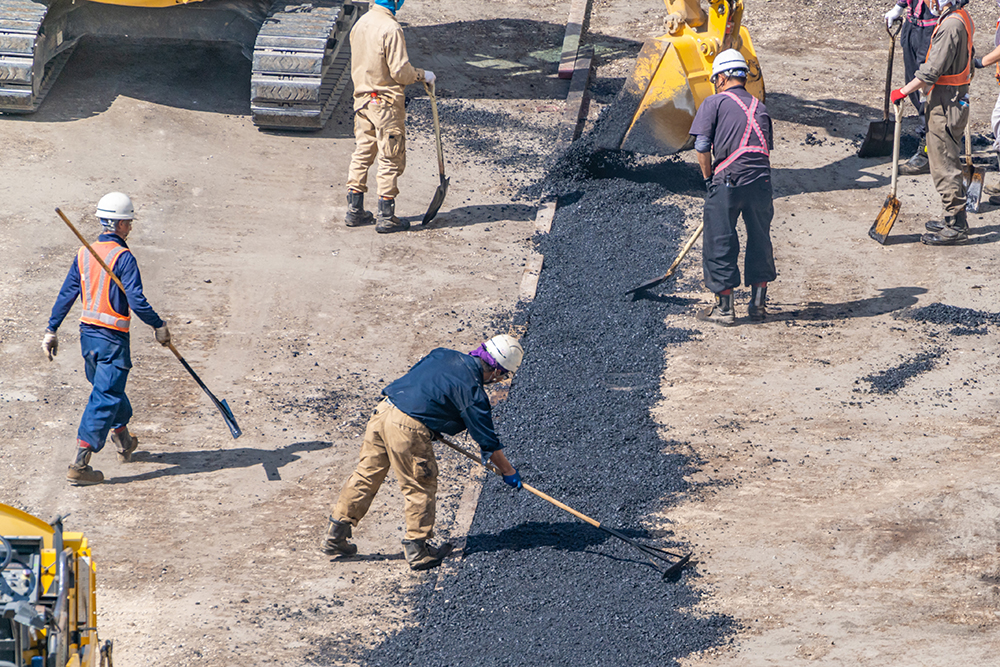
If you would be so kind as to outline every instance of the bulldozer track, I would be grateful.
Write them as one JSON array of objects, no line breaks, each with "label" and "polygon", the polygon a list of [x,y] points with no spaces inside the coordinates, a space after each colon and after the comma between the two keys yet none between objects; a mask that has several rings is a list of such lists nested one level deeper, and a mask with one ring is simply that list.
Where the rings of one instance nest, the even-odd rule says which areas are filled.
[{"label": "bulldozer track", "polygon": [[349,32],[368,5],[321,0],[313,3],[277,5],[260,29],[253,53],[253,70],[251,80],[251,110],[254,125],[268,129],[309,130],[321,129],[332,114],[348,82],[350,61]]},{"label": "bulldozer track", "polygon": [[47,6],[28,0],[0,0],[0,112],[15,114],[31,113],[37,110],[75,48],[78,39],[64,40],[61,22],[42,27],[48,10]]}]

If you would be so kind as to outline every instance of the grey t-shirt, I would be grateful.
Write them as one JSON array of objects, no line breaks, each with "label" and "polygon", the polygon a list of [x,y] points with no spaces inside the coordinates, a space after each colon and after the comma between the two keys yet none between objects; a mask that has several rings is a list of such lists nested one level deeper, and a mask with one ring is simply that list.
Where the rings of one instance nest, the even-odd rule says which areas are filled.
[{"label": "grey t-shirt", "polygon": [[[747,116],[741,107],[726,94],[715,94],[705,99],[698,110],[690,130],[690,134],[707,139],[711,144],[714,155],[713,169],[714,173],[713,182],[718,185],[723,183],[725,177],[729,176],[729,183],[734,186],[745,185],[770,174],[769,156],[759,153],[745,153],[737,158],[720,174],[717,166],[738,149],[747,126]],[[763,103],[759,103],[755,113],[755,118],[763,133],[769,150],[773,148],[771,120]],[[741,85],[726,91],[733,93],[749,108],[754,97]],[[755,132],[750,131],[749,146],[760,146],[760,141]]]}]

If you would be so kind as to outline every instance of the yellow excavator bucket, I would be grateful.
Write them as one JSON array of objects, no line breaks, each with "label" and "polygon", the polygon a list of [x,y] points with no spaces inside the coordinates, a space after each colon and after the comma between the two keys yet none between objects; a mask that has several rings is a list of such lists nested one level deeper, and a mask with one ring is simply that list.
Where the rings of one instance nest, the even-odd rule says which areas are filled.
[{"label": "yellow excavator bucket", "polygon": [[620,91],[607,120],[597,132],[597,147],[607,149],[620,149],[644,154],[668,155],[690,147],[693,141],[689,133],[695,114],[702,101],[716,91],[710,81],[713,60],[717,54],[729,48],[737,49],[747,60],[749,71],[747,90],[764,102],[764,83],[759,63],[748,32],[742,24],[743,0],[711,0],[707,15],[702,9],[699,0],[665,0],[669,14],[666,20],[668,33],[644,43],[631,76]]}]

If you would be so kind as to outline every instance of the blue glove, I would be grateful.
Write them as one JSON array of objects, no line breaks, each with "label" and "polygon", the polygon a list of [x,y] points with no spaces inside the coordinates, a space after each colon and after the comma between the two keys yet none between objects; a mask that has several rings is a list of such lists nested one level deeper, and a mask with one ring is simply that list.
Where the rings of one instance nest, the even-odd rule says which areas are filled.
[{"label": "blue glove", "polygon": [[514,473],[511,475],[503,475],[503,481],[510,486],[519,491],[523,486],[519,472],[515,469]]}]

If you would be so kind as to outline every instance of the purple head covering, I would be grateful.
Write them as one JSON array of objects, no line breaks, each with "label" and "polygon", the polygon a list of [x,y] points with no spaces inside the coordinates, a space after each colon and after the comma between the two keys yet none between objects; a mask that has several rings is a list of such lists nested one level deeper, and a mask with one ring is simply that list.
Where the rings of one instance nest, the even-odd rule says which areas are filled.
[{"label": "purple head covering", "polygon": [[498,368],[505,371],[501,365],[495,361],[493,357],[486,351],[484,343],[468,354],[471,356],[482,359],[489,367],[496,369]]}]

